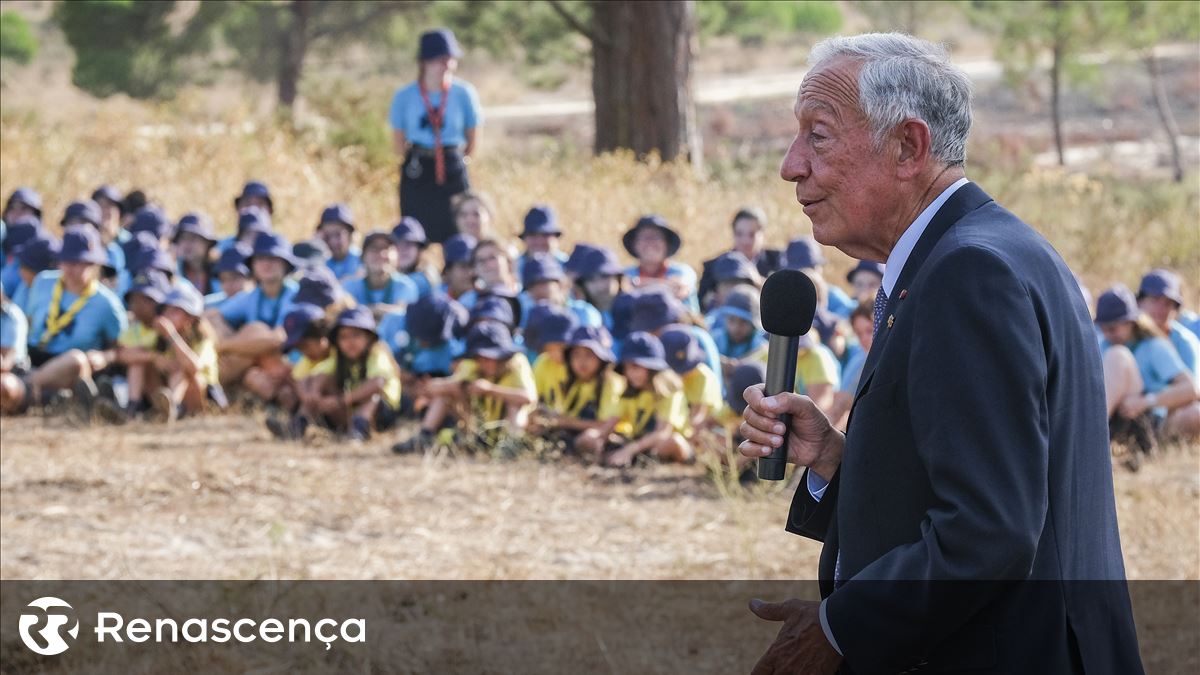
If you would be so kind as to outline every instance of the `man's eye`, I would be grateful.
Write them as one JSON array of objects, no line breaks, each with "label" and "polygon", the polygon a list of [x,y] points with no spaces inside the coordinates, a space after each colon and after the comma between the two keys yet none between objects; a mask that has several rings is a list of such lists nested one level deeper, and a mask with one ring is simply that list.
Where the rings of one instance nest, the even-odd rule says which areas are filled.
[{"label": "man's eye", "polygon": [[825,140],[826,137],[818,133],[814,132],[810,132],[809,136],[809,140],[814,143],[820,141]]}]

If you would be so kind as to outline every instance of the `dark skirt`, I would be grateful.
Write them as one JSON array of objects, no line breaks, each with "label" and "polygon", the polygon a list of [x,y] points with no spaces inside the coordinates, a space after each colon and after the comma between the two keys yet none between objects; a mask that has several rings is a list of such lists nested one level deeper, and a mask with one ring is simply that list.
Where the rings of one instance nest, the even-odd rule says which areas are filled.
[{"label": "dark skirt", "polygon": [[400,167],[399,199],[402,216],[413,217],[421,223],[430,242],[440,244],[457,233],[450,205],[451,198],[468,190],[470,186],[463,156],[460,151],[446,149],[445,154],[446,181],[441,185],[436,184],[436,162],[431,153],[409,151]]}]

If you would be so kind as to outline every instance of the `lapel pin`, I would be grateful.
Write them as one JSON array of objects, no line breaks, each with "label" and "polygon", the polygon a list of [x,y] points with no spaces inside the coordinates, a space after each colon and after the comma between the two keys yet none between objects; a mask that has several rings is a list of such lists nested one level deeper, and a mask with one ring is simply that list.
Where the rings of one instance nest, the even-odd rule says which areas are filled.
[{"label": "lapel pin", "polygon": [[902,289],[899,295],[899,299],[905,299],[907,295],[907,289]]},{"label": "lapel pin", "polygon": [[895,316],[893,315],[889,315],[887,321],[887,326],[890,330],[891,329],[894,323]]}]

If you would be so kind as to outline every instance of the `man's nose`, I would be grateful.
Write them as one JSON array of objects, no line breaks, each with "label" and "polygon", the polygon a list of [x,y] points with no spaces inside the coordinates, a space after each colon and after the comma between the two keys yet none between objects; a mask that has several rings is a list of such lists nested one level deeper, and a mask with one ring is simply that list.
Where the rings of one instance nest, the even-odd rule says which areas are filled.
[{"label": "man's nose", "polygon": [[790,145],[781,163],[780,174],[782,179],[789,182],[798,182],[806,177],[809,172],[809,161],[803,149],[803,145],[798,136]]}]

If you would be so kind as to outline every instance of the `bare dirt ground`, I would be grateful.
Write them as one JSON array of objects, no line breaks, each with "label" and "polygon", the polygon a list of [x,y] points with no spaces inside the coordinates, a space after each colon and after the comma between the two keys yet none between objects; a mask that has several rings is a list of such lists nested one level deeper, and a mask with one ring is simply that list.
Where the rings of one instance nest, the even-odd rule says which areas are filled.
[{"label": "bare dirt ground", "polygon": [[[390,436],[359,447],[319,439],[309,445],[274,443],[256,418],[230,415],[182,421],[173,428],[140,424],[119,428],[69,429],[39,418],[3,418],[0,428],[0,576],[7,579],[805,579],[814,578],[819,546],[782,530],[791,489],[728,490],[697,467],[660,466],[624,474],[567,463],[456,457],[396,457],[387,452]],[[1132,579],[1200,579],[1200,447],[1169,448],[1135,475],[1115,467],[1118,510],[1127,571]]]}]

